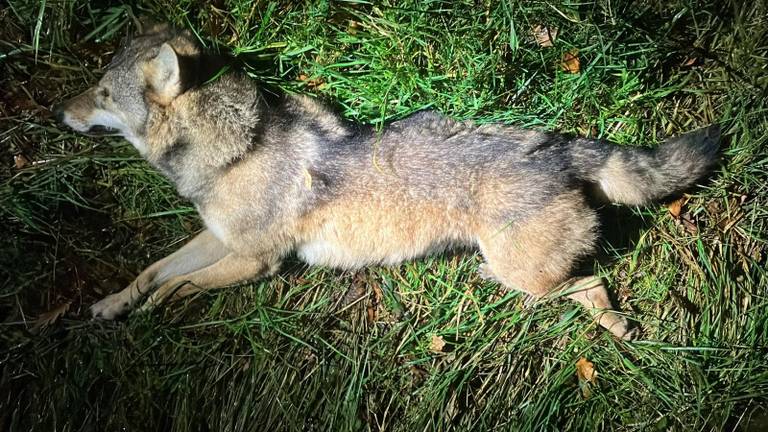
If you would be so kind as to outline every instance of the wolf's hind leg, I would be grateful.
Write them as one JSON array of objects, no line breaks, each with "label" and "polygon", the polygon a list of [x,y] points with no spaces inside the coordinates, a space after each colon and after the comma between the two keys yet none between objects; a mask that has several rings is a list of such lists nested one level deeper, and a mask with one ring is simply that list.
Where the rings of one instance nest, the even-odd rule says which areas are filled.
[{"label": "wolf's hind leg", "polygon": [[210,289],[221,288],[243,281],[271,275],[279,268],[279,260],[276,256],[269,254],[257,257],[251,256],[242,256],[231,253],[220,260],[208,266],[190,273],[170,278],[157,289],[147,300],[140,310],[145,311],[154,307],[166,300],[177,300],[192,294]]},{"label": "wolf's hind leg", "polygon": [[496,224],[488,224],[479,234],[479,247],[485,259],[486,271],[507,287],[522,291],[539,298],[562,288],[569,297],[587,307],[595,316],[599,323],[618,337],[628,337],[627,321],[613,311],[605,289],[599,279],[583,279],[572,284],[564,285],[576,261],[593,251],[596,235],[597,216],[584,202],[581,194],[574,191],[558,196],[539,213],[519,223],[506,224],[502,221]]},{"label": "wolf's hind leg", "polygon": [[112,319],[130,310],[142,296],[146,295],[153,289],[171,278],[192,272],[210,265],[227,255],[230,251],[213,234],[205,230],[175,252],[151,265],[146,269],[125,289],[117,293],[108,296],[91,306],[91,313],[95,318]]}]

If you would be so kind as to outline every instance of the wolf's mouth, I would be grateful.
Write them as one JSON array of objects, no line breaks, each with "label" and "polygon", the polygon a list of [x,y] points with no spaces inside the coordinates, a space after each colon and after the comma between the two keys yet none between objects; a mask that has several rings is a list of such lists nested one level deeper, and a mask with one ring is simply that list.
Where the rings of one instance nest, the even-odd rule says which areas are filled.
[{"label": "wolf's mouth", "polygon": [[119,130],[100,125],[91,126],[85,134],[91,136],[98,136],[119,135]]}]

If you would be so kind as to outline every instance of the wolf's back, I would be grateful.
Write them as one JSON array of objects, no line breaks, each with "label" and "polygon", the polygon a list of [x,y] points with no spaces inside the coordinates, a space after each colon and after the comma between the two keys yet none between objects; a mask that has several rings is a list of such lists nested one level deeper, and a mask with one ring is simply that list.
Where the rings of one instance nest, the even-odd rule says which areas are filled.
[{"label": "wolf's back", "polygon": [[577,177],[596,184],[609,201],[630,205],[641,205],[664,197],[687,188],[709,172],[717,160],[717,153],[719,145],[720,131],[718,126],[714,125],[669,139],[654,149],[621,147],[594,140],[578,139],[570,142],[570,154],[573,168]]}]

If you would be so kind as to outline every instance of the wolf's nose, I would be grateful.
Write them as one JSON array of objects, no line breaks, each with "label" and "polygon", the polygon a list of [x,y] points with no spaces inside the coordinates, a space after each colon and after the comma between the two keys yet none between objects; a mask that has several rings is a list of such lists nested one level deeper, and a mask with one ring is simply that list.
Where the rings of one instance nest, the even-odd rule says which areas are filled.
[{"label": "wolf's nose", "polygon": [[57,122],[62,123],[64,119],[64,110],[62,105],[58,104],[53,107],[53,114]]}]

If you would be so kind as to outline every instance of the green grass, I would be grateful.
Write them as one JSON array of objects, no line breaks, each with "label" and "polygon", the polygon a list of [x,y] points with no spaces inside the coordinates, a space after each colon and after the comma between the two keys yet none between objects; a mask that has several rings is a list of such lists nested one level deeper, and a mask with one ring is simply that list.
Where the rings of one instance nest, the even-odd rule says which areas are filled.
[{"label": "green grass", "polygon": [[[214,430],[390,430],[765,430],[768,418],[768,81],[768,5],[763,1],[670,1],[450,2],[446,1],[273,3],[227,0],[208,2],[146,0],[133,7],[66,0],[14,0],[0,9],[0,266],[0,430]],[[429,258],[394,268],[372,268],[354,274],[288,263],[277,277],[209,294],[151,313],[116,322],[91,322],[86,308],[105,294],[124,287],[144,267],[176,249],[201,227],[191,207],[123,141],[81,137],[55,125],[47,108],[92,84],[136,15],[171,21],[200,35],[210,49],[236,54],[253,79],[331,100],[349,118],[378,125],[430,106],[459,119],[508,123],[585,136],[600,136],[624,145],[656,145],[663,137],[716,122],[724,129],[723,162],[713,176],[687,196],[682,222],[674,220],[663,206],[605,209],[605,238],[594,270],[606,277],[625,312],[644,329],[642,342],[617,342],[574,304],[554,298],[526,306],[522,294],[506,293],[476,275],[477,254]],[[583,398],[576,375],[576,361],[585,356],[600,374],[589,398]],[[541,48],[533,41],[532,28],[539,24],[559,28],[554,48]],[[564,52],[578,48],[582,72],[570,75],[558,67]],[[34,326],[38,315],[68,302],[69,310],[48,328]],[[434,335],[447,342],[441,352],[429,348]],[[15,168],[13,155],[23,155],[27,162]]]}]

